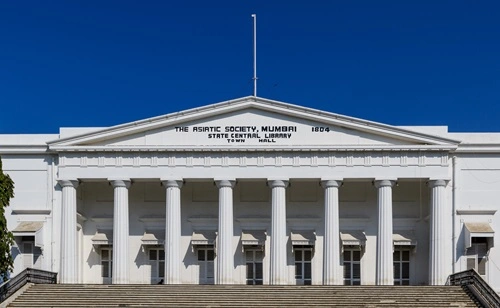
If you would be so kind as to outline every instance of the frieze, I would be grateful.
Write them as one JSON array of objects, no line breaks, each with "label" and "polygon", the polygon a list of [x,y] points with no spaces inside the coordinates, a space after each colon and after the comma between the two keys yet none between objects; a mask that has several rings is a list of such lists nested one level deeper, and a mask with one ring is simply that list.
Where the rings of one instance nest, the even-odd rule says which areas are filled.
[{"label": "frieze", "polygon": [[323,166],[331,167],[342,166],[363,166],[367,167],[374,166],[417,166],[421,167],[430,166],[449,166],[448,153],[431,153],[427,155],[422,152],[347,152],[327,153],[319,152],[313,155],[307,153],[279,154],[274,152],[246,153],[228,153],[202,153],[190,155],[184,155],[180,153],[147,153],[141,154],[105,153],[94,153],[83,156],[78,153],[69,153],[59,157],[59,168],[72,167],[154,167],[165,166],[172,167],[181,166],[192,167],[201,166],[205,167],[220,166],[227,167],[231,166],[250,167],[255,166],[259,167],[272,166],[278,167]]}]

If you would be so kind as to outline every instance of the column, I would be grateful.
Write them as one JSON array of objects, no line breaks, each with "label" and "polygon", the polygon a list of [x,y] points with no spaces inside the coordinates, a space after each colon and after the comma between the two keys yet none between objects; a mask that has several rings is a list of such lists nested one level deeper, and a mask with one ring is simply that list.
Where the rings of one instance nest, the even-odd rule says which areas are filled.
[{"label": "column", "polygon": [[129,247],[128,243],[129,231],[129,205],[128,190],[131,183],[129,179],[109,179],[110,182],[114,189],[114,205],[113,228],[113,246],[112,269],[112,284],[129,284]]},{"label": "column", "polygon": [[395,183],[395,181],[389,180],[377,180],[373,183],[378,190],[378,227],[376,265],[376,285],[394,285],[393,262],[393,241],[392,234],[393,236],[392,197],[392,187]]},{"label": "column", "polygon": [[268,184],[272,190],[272,215],[271,236],[270,277],[270,285],[283,285],[288,284],[287,261],[286,215],[286,188],[288,185],[288,180],[268,180]]},{"label": "column", "polygon": [[233,237],[233,187],[236,181],[232,180],[217,180],[216,178],[215,182],[219,190],[219,205],[218,228],[218,236],[216,248],[217,250],[217,265],[216,284],[234,284],[233,276],[234,266],[234,252],[232,243]]},{"label": "column", "polygon": [[431,197],[430,230],[429,273],[429,285],[444,285],[447,279],[447,266],[449,261],[447,258],[447,248],[449,248],[452,243],[447,240],[446,233],[447,229],[449,226],[447,216],[449,210],[446,206],[446,188],[447,182],[444,180],[430,180],[427,185],[431,188]]},{"label": "column", "polygon": [[61,261],[59,277],[60,283],[78,283],[77,244],[77,213],[76,190],[79,184],[78,180],[58,180],[59,183],[62,188],[62,215],[61,254]]},{"label": "column", "polygon": [[180,276],[181,258],[180,249],[181,227],[181,189],[184,182],[180,179],[162,179],[162,183],[166,190],[166,228],[164,248],[165,248],[165,284],[181,284]]},{"label": "column", "polygon": [[323,248],[324,252],[323,257],[323,285],[342,285],[343,283],[340,259],[339,206],[339,194],[338,190],[342,182],[338,180],[322,180],[321,184],[325,191],[325,216],[324,241]]}]

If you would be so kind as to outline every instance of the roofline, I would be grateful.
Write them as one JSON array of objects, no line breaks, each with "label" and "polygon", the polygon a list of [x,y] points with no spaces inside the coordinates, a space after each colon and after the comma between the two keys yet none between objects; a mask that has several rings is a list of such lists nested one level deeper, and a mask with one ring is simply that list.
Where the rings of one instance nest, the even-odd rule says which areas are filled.
[{"label": "roofline", "polygon": [[153,148],[144,145],[136,146],[123,146],[55,146],[51,149],[58,152],[217,152],[238,152],[242,151],[255,152],[277,151],[302,152],[306,151],[311,152],[339,152],[356,151],[360,152],[365,151],[373,151],[377,152],[388,151],[452,151],[456,149],[456,146],[450,145],[346,145],[338,146],[318,145],[296,146],[261,146],[263,145],[255,146],[238,147],[230,146],[214,146],[210,147],[204,146],[156,146]]},{"label": "roofline", "polygon": [[496,143],[497,144],[491,143],[493,144],[481,143],[482,144],[476,143],[478,144],[461,144],[457,147],[458,148],[452,152],[457,153],[500,153],[500,144]]},{"label": "roofline", "polygon": [[0,154],[50,154],[49,148],[48,145],[21,145],[15,144],[17,145],[0,145]]}]

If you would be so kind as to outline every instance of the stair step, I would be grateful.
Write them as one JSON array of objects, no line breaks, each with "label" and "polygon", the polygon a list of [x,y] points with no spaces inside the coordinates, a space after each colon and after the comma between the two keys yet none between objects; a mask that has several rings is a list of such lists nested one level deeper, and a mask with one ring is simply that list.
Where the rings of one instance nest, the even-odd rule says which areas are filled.
[{"label": "stair step", "polygon": [[217,285],[102,285],[72,284],[70,285],[33,285],[17,298],[9,307],[70,307],[74,308],[85,307],[246,307],[307,307],[407,307],[415,308],[426,307],[478,307],[461,288],[456,286],[275,286]]}]

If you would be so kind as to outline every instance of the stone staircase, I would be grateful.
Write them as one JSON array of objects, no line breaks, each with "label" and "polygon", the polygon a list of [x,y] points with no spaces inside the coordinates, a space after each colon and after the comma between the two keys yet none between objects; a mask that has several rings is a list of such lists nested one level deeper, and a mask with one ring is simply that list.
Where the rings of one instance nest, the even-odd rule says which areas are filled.
[{"label": "stone staircase", "polygon": [[13,301],[8,307],[159,307],[307,307],[313,306],[336,307],[479,307],[459,286],[268,286],[222,285],[99,285],[77,284],[72,285],[52,284],[38,284],[30,287]]}]

